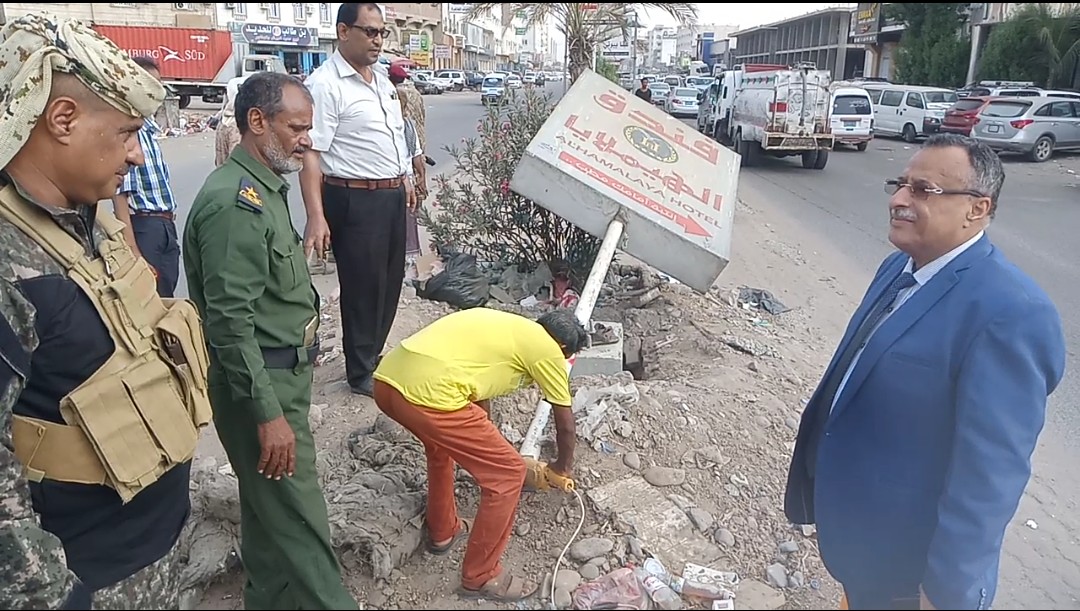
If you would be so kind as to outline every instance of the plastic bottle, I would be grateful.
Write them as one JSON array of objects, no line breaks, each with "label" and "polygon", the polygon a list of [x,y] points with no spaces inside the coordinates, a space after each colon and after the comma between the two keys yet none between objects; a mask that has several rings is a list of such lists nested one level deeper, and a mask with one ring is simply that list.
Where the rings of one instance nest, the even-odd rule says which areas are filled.
[{"label": "plastic bottle", "polygon": [[680,596],[675,592],[666,584],[658,578],[644,569],[639,567],[634,569],[634,573],[638,580],[641,582],[652,601],[657,605],[657,607],[666,611],[675,611],[683,609],[683,602]]},{"label": "plastic bottle", "polygon": [[725,588],[719,585],[683,580],[681,591],[682,595],[687,597],[709,601],[727,599],[732,594]]}]

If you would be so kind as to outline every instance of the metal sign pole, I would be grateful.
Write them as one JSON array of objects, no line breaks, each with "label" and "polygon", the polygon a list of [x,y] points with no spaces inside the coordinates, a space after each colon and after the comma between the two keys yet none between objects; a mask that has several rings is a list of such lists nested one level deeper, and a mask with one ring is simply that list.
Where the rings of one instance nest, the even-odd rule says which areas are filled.
[{"label": "metal sign pole", "polygon": [[[591,329],[591,318],[602,287],[623,234],[625,226],[623,222],[617,218],[610,221],[594,262],[580,296],[575,312],[577,319],[587,329]],[[550,417],[552,406],[546,400],[541,400],[537,406],[536,412],[522,443],[520,451],[522,456],[539,460],[541,437]],[[568,373],[573,366],[573,357],[567,361]]]}]

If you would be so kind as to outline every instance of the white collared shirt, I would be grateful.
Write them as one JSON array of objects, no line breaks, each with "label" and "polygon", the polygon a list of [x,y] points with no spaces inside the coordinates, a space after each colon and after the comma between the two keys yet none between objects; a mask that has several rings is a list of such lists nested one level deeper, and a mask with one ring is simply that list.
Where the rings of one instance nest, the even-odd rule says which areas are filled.
[{"label": "white collared shirt", "polygon": [[980,231],[977,235],[914,272],[914,261],[909,257],[903,273],[910,273],[914,276],[915,284],[900,291],[892,305],[894,306],[891,310],[887,310],[880,320],[867,336],[867,342],[857,352],[837,389],[830,407],[830,411],[834,408],[846,385],[857,365],[865,347],[869,340],[891,315],[901,308],[920,288],[924,286],[939,272],[983,237],[985,231]]},{"label": "white collared shirt", "polygon": [[324,175],[347,179],[384,179],[402,176],[411,173],[411,161],[405,139],[404,122],[395,87],[383,71],[372,69],[373,79],[369,84],[339,53],[335,52],[330,59],[314,71],[305,81],[314,99],[313,128],[310,132],[313,149],[321,153],[321,170]]}]

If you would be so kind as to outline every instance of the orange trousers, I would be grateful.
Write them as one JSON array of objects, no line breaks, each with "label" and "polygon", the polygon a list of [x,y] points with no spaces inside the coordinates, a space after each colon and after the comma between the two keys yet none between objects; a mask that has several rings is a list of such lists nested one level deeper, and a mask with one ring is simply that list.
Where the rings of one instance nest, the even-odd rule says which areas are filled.
[{"label": "orange trousers", "polygon": [[467,589],[478,589],[502,572],[501,559],[510,538],[526,474],[526,466],[521,456],[505,439],[482,408],[472,403],[457,411],[446,412],[412,404],[396,389],[382,381],[374,381],[374,400],[381,411],[414,434],[425,446],[428,472],[428,493],[426,517],[430,540],[440,542],[455,536],[460,525],[454,491],[454,467],[455,463],[470,473],[481,489],[479,508],[469,537],[462,568],[462,586]]}]

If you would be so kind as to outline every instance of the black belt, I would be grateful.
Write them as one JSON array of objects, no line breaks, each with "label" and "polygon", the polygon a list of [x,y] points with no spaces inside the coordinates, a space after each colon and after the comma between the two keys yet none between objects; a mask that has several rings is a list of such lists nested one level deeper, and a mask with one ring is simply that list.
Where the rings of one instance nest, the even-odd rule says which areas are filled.
[{"label": "black belt", "polygon": [[[272,348],[260,347],[266,369],[292,369],[296,367],[300,364],[300,352],[306,350],[303,348]],[[306,349],[307,363],[314,364],[315,360],[319,353],[319,345],[317,342]]]},{"label": "black belt", "polygon": [[141,210],[139,211],[131,212],[130,216],[134,217],[149,218],[161,218],[170,221],[175,221],[175,213],[168,211],[145,211]]}]

